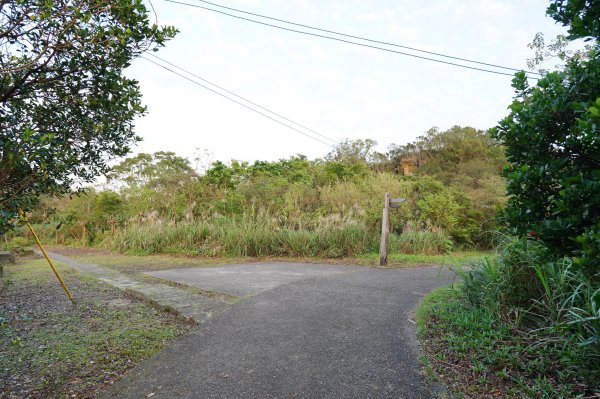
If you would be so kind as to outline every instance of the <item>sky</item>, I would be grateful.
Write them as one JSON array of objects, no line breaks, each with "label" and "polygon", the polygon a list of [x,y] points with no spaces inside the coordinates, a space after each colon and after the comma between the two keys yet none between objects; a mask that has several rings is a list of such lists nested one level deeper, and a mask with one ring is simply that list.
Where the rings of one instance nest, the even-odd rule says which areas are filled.
[{"label": "sky", "polygon": [[[507,108],[514,95],[510,76],[495,75],[276,29],[232,18],[208,11],[160,0],[152,0],[159,25],[174,25],[181,32],[155,54],[170,62],[334,140],[371,138],[378,142],[377,150],[385,152],[390,144],[405,144],[435,126],[443,130],[457,125],[488,129],[508,114]],[[537,32],[543,32],[547,40],[567,31],[545,15],[547,0],[431,0],[424,2],[388,0],[285,0],[212,0],[218,4],[335,31],[515,68],[526,68],[526,60],[533,57],[533,51],[527,47]],[[333,148],[300,134],[209,91],[143,59],[136,59],[125,73],[139,81],[148,113],[136,121],[136,132],[144,140],[134,148],[134,152],[172,151],[191,160],[203,152],[202,163],[211,160],[276,160],[302,153],[312,159],[325,156]],[[179,0],[201,5],[197,0]]]}]

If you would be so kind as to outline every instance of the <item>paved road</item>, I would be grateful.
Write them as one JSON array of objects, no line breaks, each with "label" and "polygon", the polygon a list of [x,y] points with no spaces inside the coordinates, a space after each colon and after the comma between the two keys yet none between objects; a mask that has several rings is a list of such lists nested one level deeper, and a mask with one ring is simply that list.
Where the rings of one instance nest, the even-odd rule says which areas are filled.
[{"label": "paved road", "polygon": [[[131,372],[101,397],[106,398],[325,398],[433,398],[420,371],[418,348],[414,333],[414,325],[409,319],[420,298],[432,288],[452,281],[451,273],[435,268],[401,269],[370,269],[340,266],[289,264],[254,264],[159,272],[160,277],[205,288],[218,289],[234,295],[249,294],[253,295],[218,314]],[[259,273],[248,273],[257,268]]]}]

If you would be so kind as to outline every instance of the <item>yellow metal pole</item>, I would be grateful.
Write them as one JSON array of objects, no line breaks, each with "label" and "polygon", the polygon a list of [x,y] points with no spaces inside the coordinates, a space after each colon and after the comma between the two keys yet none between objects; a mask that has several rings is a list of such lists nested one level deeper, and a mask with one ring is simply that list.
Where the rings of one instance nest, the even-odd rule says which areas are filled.
[{"label": "yellow metal pole", "polygon": [[71,293],[53,264],[52,260],[49,257],[37,235],[32,226],[29,222],[25,217],[23,213],[21,213],[38,246],[49,264],[60,283],[62,287],[68,296],[69,300],[73,301],[73,297]]}]

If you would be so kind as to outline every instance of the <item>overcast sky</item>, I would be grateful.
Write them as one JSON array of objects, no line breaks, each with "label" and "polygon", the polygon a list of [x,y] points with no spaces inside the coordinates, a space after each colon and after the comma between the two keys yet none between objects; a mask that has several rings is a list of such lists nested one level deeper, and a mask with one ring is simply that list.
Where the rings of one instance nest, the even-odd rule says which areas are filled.
[{"label": "overcast sky", "polygon": [[[488,129],[505,116],[513,94],[510,77],[469,70],[404,56],[279,30],[235,19],[208,11],[158,0],[152,0],[160,24],[174,25],[181,32],[156,55],[335,140],[369,138],[378,141],[378,150],[384,152],[390,143],[404,144],[434,126],[444,129],[457,125]],[[545,15],[546,0],[431,0],[424,2],[397,0],[286,0],[213,0],[222,5],[336,31],[516,68],[526,68],[526,60],[534,54],[527,46],[537,32],[543,32],[548,40],[566,31]],[[325,155],[331,148],[254,113],[140,58],[126,72],[139,81],[149,113],[135,123],[137,132],[143,139],[133,152],[173,151],[180,155],[192,158],[196,149],[211,151],[215,160],[276,160],[300,153],[312,159]],[[180,0],[200,5],[197,0]]]}]

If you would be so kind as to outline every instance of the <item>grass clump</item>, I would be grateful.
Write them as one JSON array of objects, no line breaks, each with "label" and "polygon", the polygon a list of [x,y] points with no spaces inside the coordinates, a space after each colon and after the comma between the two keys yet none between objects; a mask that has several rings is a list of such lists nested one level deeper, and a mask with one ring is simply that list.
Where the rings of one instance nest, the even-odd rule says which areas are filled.
[{"label": "grass clump", "polygon": [[339,258],[376,249],[376,235],[352,225],[335,228],[324,228],[312,230],[299,230],[277,227],[264,220],[254,220],[250,219],[234,220],[223,218],[212,222],[182,222],[171,225],[131,225],[119,231],[112,239],[108,239],[105,243],[109,248],[122,252],[131,252],[141,254],[166,253],[185,253],[193,255],[242,257],[247,256],[255,257],[268,256],[317,256]]},{"label": "grass clump", "polygon": [[563,368],[565,361],[563,354],[555,348],[536,345],[535,337],[513,324],[503,322],[494,311],[488,308],[470,306],[469,302],[461,288],[456,289],[445,287],[430,293],[422,303],[417,314],[418,331],[425,351],[435,373],[441,376],[458,397],[471,398],[534,398],[538,399],[583,397],[590,388],[584,378]]},{"label": "grass clump", "polygon": [[453,242],[447,234],[439,229],[434,231],[428,230],[421,230],[407,229],[398,235],[394,234],[390,236],[389,248],[393,252],[409,254],[435,255],[447,252],[453,250]]},{"label": "grass clump", "polygon": [[574,265],[570,258],[551,258],[543,246],[536,241],[524,239],[513,239],[503,243],[497,256],[484,258],[477,264],[455,268],[463,280],[460,286],[433,291],[421,304],[417,316],[420,337],[432,363],[453,389],[466,397],[491,398],[553,398],[596,397],[600,391],[600,288]]}]

